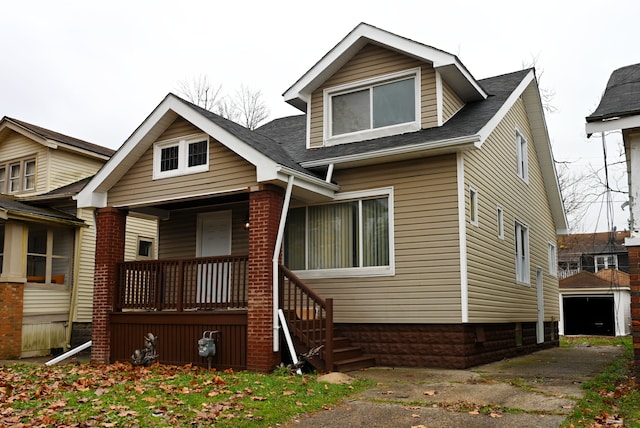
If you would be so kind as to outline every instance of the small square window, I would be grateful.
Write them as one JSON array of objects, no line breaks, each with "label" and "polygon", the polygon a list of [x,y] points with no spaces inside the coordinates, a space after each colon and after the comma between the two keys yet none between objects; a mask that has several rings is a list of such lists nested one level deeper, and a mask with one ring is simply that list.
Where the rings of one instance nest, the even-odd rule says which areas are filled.
[{"label": "small square window", "polygon": [[178,169],[178,152],[179,148],[176,144],[176,146],[172,146],[163,148],[161,150],[160,171],[164,172]]},{"label": "small square window", "polygon": [[188,144],[188,167],[192,167],[207,164],[207,151],[208,141],[200,141],[198,142]]},{"label": "small square window", "polygon": [[153,255],[154,250],[153,247],[154,242],[152,239],[142,238],[138,238],[138,245],[137,258],[142,259],[153,258],[154,254]]}]

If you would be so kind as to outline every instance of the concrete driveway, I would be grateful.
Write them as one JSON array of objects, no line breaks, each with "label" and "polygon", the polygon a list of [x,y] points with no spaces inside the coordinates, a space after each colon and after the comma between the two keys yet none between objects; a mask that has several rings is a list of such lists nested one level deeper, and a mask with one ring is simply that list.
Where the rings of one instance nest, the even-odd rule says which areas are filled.
[{"label": "concrete driveway", "polygon": [[[347,373],[350,377],[371,379],[376,382],[376,386],[353,397],[334,408],[310,415],[304,415],[289,422],[285,427],[342,427],[429,427],[471,427],[475,428],[492,427],[558,427],[572,410],[576,400],[583,396],[582,383],[600,373],[607,364],[622,353],[622,348],[613,346],[591,347],[580,347],[548,349],[524,356],[463,370],[452,370],[378,367],[360,371]],[[490,414],[480,410],[491,408]]]}]

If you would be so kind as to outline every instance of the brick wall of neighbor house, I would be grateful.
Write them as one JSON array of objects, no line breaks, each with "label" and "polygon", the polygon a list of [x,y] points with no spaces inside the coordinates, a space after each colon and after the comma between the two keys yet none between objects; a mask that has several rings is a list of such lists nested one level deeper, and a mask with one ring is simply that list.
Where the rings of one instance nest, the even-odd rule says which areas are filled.
[{"label": "brick wall of neighbor house", "polygon": [[22,331],[24,284],[20,283],[0,283],[0,359],[12,359],[19,358],[21,353]]},{"label": "brick wall of neighbor house", "polygon": [[283,204],[283,193],[279,188],[268,186],[261,186],[259,190],[250,192],[249,235],[248,299],[248,321],[247,366],[248,370],[268,371],[274,368],[280,361],[280,353],[273,353],[273,274],[272,261],[279,222]]},{"label": "brick wall of neighbor house", "polygon": [[[521,323],[521,331],[515,323],[477,324],[340,324],[335,326],[339,334],[349,338],[353,346],[360,346],[364,353],[374,357],[378,366],[405,367],[437,367],[455,369],[461,369],[533,352],[537,350],[559,346],[557,323],[545,323],[545,343],[536,344],[536,322]],[[517,345],[516,340],[520,330],[522,337],[521,345]]]},{"label": "brick wall of neighbor house", "polygon": [[631,310],[631,332],[633,339],[634,356],[635,366],[635,372],[640,374],[640,246],[627,246],[629,258],[630,288]]},{"label": "brick wall of neighbor house", "polygon": [[100,363],[108,363],[110,359],[110,337],[109,314],[113,307],[114,291],[117,278],[117,263],[124,262],[126,212],[115,208],[108,207],[96,210],[96,252],[93,303],[92,334],[92,351],[91,360]]}]

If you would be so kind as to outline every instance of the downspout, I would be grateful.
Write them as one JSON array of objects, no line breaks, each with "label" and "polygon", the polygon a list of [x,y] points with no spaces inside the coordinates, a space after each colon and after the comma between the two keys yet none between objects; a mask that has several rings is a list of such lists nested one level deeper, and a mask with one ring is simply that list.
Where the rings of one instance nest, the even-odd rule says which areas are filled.
[{"label": "downspout", "polygon": [[326,180],[324,180],[328,183],[331,183],[334,167],[334,163],[330,163],[327,170]]},{"label": "downspout", "polygon": [[272,262],[273,300],[273,351],[277,353],[280,349],[279,342],[280,337],[279,330],[279,319],[278,315],[279,303],[278,262],[283,238],[293,185],[294,179],[294,175],[289,175],[282,211],[277,235]]}]

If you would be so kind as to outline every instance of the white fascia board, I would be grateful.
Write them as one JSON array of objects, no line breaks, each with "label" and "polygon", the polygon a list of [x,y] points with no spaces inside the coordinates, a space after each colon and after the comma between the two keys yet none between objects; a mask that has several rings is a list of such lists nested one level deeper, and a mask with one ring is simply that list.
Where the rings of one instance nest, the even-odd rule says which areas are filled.
[{"label": "white fascia board", "polygon": [[351,155],[320,159],[312,161],[302,162],[301,165],[304,168],[311,168],[327,166],[330,164],[338,164],[358,162],[388,157],[415,153],[419,152],[436,151],[440,152],[447,149],[454,150],[461,150],[473,147],[478,146],[480,142],[480,135],[471,135],[463,137],[436,141],[432,141],[406,146],[389,148]]},{"label": "white fascia board", "polygon": [[289,177],[293,176],[295,179],[294,183],[296,187],[299,187],[330,198],[334,198],[335,194],[339,189],[338,185],[331,183],[319,178],[307,175],[284,166],[278,165],[277,169],[278,175],[277,179],[284,182],[288,181]]},{"label": "white fascia board", "polygon": [[10,129],[17,133],[21,135],[45,146],[46,147],[55,149],[57,148],[56,144],[25,127],[6,118],[1,125],[0,123],[0,132],[5,128]]},{"label": "white fascia board", "polygon": [[442,68],[445,75],[451,76],[450,80],[465,79],[477,94],[476,99],[484,98],[488,96],[478,83],[461,63],[456,56],[434,48],[363,23],[361,23],[333,48],[295,83],[283,93],[284,100],[300,108],[302,107],[295,101],[300,99],[307,100],[309,96],[315,89],[359,51],[366,43],[372,43],[398,51],[430,63],[437,69]]},{"label": "white fascia board", "polygon": [[640,115],[634,115],[632,116],[620,117],[607,120],[586,123],[585,129],[588,137],[595,133],[611,131],[628,129],[640,127]]}]

